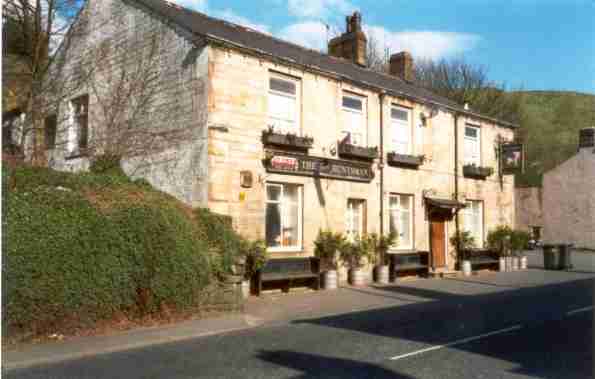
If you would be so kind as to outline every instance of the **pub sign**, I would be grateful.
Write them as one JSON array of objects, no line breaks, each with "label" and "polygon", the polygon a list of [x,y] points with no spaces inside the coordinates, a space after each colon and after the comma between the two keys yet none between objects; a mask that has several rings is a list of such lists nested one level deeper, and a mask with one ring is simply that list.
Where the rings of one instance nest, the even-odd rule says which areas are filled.
[{"label": "pub sign", "polygon": [[341,160],[282,152],[267,151],[267,158],[263,161],[268,172],[284,174],[288,174],[345,180],[364,182],[370,182],[374,177],[374,172],[370,163],[354,162],[346,160]]},{"label": "pub sign", "polygon": [[500,162],[502,174],[509,175],[524,171],[524,149],[522,144],[514,143],[501,144],[501,162]]}]

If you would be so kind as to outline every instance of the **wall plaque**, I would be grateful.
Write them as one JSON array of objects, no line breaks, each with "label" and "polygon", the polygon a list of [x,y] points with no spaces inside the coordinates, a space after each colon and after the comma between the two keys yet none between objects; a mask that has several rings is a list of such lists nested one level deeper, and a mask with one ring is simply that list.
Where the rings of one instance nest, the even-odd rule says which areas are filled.
[{"label": "wall plaque", "polygon": [[273,173],[288,174],[345,180],[364,182],[370,182],[374,177],[374,173],[371,163],[356,162],[305,155],[286,153],[288,152],[266,151],[267,158],[263,161],[267,171]]}]

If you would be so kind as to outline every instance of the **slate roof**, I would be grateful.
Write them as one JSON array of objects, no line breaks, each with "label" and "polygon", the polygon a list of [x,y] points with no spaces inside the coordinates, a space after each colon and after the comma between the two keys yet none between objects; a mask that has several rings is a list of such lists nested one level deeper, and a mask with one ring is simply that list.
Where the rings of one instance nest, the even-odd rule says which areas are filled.
[{"label": "slate roof", "polygon": [[428,102],[462,112],[468,115],[490,120],[504,126],[511,127],[516,127],[516,125],[500,120],[485,116],[466,110],[459,104],[425,89],[407,82],[399,78],[361,67],[350,61],[325,54],[276,38],[268,34],[222,20],[210,17],[204,14],[190,10],[164,0],[134,0],[195,35],[201,36],[223,43],[227,43],[262,54],[272,56],[298,65],[303,66],[358,83],[387,91],[388,93],[408,97],[423,103]]}]

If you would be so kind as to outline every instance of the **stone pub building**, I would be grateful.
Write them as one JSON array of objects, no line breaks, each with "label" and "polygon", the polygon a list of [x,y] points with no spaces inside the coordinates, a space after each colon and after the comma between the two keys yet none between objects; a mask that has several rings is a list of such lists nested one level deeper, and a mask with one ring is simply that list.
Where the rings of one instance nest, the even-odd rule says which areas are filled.
[{"label": "stone pub building", "polygon": [[[158,167],[135,172],[156,186],[193,206],[207,207],[215,212],[231,216],[236,229],[246,237],[266,239],[271,258],[313,255],[313,243],[320,229],[330,229],[352,235],[369,232],[386,233],[397,230],[398,240],[391,252],[429,251],[431,272],[453,270],[457,261],[448,240],[457,228],[470,231],[481,248],[489,230],[500,224],[514,225],[514,177],[499,175],[498,146],[499,141],[512,141],[515,125],[484,116],[415,85],[412,75],[414,61],[409,53],[401,52],[390,56],[390,74],[379,73],[367,68],[366,41],[359,12],[347,17],[345,33],[331,40],[326,55],[244,27],[209,17],[161,0],[90,0],[85,11],[94,13],[91,23],[114,19],[114,13],[125,14],[127,21],[102,30],[101,39],[112,33],[123,36],[133,27],[137,36],[154,27],[169,28],[168,41],[159,51],[167,65],[161,74],[174,73],[162,82],[182,88],[188,79],[199,83],[176,95],[187,113],[194,137],[176,152],[182,163],[178,165],[173,178],[166,178]],[[93,128],[100,128],[101,120],[93,112],[93,94],[75,93],[72,100],[84,98],[88,109],[88,138],[93,138]],[[55,148],[55,167],[65,169],[85,167],[85,157],[66,158],[68,153]],[[71,121],[65,128],[75,129],[62,138],[73,138],[79,126]],[[89,36],[87,41],[100,41],[99,36]],[[73,148],[74,143],[65,143],[66,148]]]}]

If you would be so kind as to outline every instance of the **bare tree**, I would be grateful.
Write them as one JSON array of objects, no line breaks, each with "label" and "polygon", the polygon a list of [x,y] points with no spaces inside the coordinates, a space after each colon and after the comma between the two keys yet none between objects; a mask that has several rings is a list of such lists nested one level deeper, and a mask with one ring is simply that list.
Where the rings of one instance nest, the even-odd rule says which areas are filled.
[{"label": "bare tree", "polygon": [[70,29],[70,25],[76,19],[83,2],[82,0],[5,0],[3,7],[3,32],[7,35],[5,48],[3,50],[3,61],[9,64],[13,69],[5,70],[6,80],[18,83],[19,91],[16,102],[26,116],[24,124],[21,128],[18,144],[23,151],[26,141],[30,140],[31,151],[28,155],[33,163],[42,163],[44,159],[44,125],[45,111],[48,107],[46,102],[48,93],[55,92],[55,83],[49,79],[50,69],[54,64],[56,57],[68,50],[67,34],[74,35],[77,31]]},{"label": "bare tree", "polygon": [[106,39],[95,48],[88,52],[81,69],[90,71],[83,74],[87,78],[87,87],[93,99],[94,118],[101,121],[96,123],[86,151],[90,156],[107,155],[127,159],[131,158],[141,161],[151,159],[156,154],[165,149],[170,149],[191,139],[192,128],[176,127],[187,115],[180,101],[169,102],[165,114],[158,115],[162,119],[167,119],[169,127],[155,121],[158,113],[158,104],[164,97],[162,93],[168,70],[173,68],[162,66],[162,49],[166,47],[168,42],[163,30],[157,30],[148,35],[136,35],[118,43],[113,43],[113,39]]},{"label": "bare tree", "polygon": [[460,104],[469,104],[472,110],[497,118],[513,122],[519,122],[522,116],[522,95],[520,91],[508,92],[505,85],[493,81],[488,78],[486,66],[476,65],[467,62],[461,58],[435,61],[431,60],[420,60],[415,63],[415,76],[417,84]]}]

